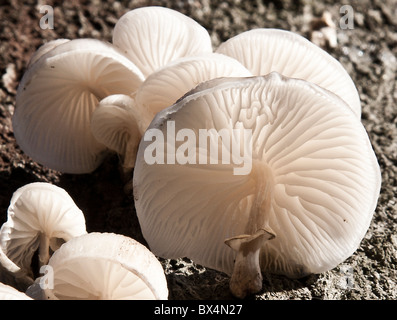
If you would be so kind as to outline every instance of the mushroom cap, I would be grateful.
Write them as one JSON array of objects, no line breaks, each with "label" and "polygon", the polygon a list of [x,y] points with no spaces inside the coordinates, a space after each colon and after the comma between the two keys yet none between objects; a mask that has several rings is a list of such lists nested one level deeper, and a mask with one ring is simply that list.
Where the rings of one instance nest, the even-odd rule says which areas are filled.
[{"label": "mushroom cap", "polygon": [[124,160],[123,165],[133,169],[136,154],[141,137],[140,129],[139,125],[147,119],[151,121],[150,117],[146,114],[140,115],[134,110],[135,102],[130,96],[119,94],[109,96],[100,101],[99,105],[93,113],[91,121],[91,129],[96,140],[103,144],[111,150],[123,156]]},{"label": "mushroom cap", "polygon": [[109,96],[100,101],[92,116],[91,125],[92,132],[95,138],[110,149],[118,153],[124,154],[126,149],[126,142],[132,138],[131,135],[136,135],[139,144],[140,136],[139,131],[136,125],[136,120],[134,116],[129,110],[133,105],[133,99],[126,95],[117,94]]},{"label": "mushroom cap", "polygon": [[125,53],[139,68],[146,77],[159,68],[171,61],[181,57],[202,54],[200,53],[212,52],[212,46],[210,37],[206,29],[189,17],[177,11],[163,7],[150,6],[132,10],[123,15],[116,23],[113,34],[113,44],[122,49]]},{"label": "mushroom cap", "polygon": [[16,190],[11,199],[8,209],[7,220],[2,226],[0,230],[0,246],[10,260],[27,273],[29,272],[33,254],[38,249],[40,242],[40,238],[42,234],[49,238],[49,245],[54,252],[60,245],[60,239],[67,241],[74,237],[79,236],[86,233],[86,228],[84,215],[76,205],[73,200],[65,190],[49,183],[39,182],[28,184]]},{"label": "mushroom cap", "polygon": [[18,87],[15,112],[13,116],[13,128],[15,137],[22,150],[34,160],[50,168],[67,173],[88,173],[96,169],[102,161],[106,147],[96,141],[91,132],[90,125],[91,116],[99,101],[108,95],[120,93],[127,94],[134,92],[143,81],[143,76],[136,66],[113,46],[102,41],[91,39],[76,39],[61,44],[41,56],[25,73]]},{"label": "mushroom cap", "polygon": [[126,236],[110,233],[90,233],[71,240],[61,246],[51,257],[48,265],[53,269],[54,278],[53,289],[45,289],[44,291],[48,298],[64,300],[73,299],[97,299],[116,300],[121,299],[125,300],[134,299],[160,299],[164,300],[168,298],[168,289],[164,272],[160,263],[154,255],[144,246],[138,242]]},{"label": "mushroom cap", "polygon": [[136,93],[136,101],[141,107],[150,111],[153,116],[160,111],[173,104],[186,93],[202,82],[220,77],[247,77],[253,75],[241,63],[236,60],[225,55],[214,53],[202,54],[204,55],[186,57],[175,60],[153,73],[145,80]]},{"label": "mushroom cap", "polygon": [[334,93],[343,99],[352,109],[358,118],[361,116],[361,105],[359,96],[356,88],[351,78],[347,72],[339,62],[325,51],[305,38],[295,33],[285,30],[260,28],[244,32],[228,40],[220,45],[216,52],[231,56],[239,61],[245,66],[255,75],[265,75],[274,71],[288,77],[302,79],[316,84]]},{"label": "mushroom cap", "polygon": [[[155,150],[167,160],[174,149],[176,158],[188,150],[196,150],[196,164],[179,162],[160,164],[148,161],[154,142],[161,146],[161,139],[148,139],[144,136],[138,150],[133,182],[136,211],[144,237],[155,255],[167,258],[188,257],[198,263],[231,274],[236,253],[224,243],[225,239],[253,233],[265,227],[275,233],[275,238],[263,244],[260,254],[260,263],[263,270],[295,277],[331,269],[351,255],[358,247],[368,228],[379,197],[381,179],[379,166],[364,127],[344,101],[334,94],[304,80],[290,79],[275,73],[260,77],[216,79],[202,84],[174,105],[158,113],[146,132],[167,137],[169,123],[174,123],[170,130],[185,135],[184,139],[177,140],[173,148],[167,149],[171,143],[164,137],[164,155],[159,147]],[[239,161],[221,162],[218,154],[218,163],[211,163],[209,149],[198,145],[200,129],[229,132],[231,142],[241,135],[241,128],[252,133],[236,153],[252,148],[252,167],[248,174],[234,174]],[[236,152],[229,144],[221,142],[215,133],[218,149],[225,147],[232,155]],[[194,132],[195,140],[187,139],[186,127]],[[197,160],[202,154],[208,160],[201,165]],[[187,143],[192,149],[186,148]]]},{"label": "mushroom cap", "polygon": [[13,287],[0,283],[0,300],[33,300],[33,299],[24,293],[20,291],[19,291]]},{"label": "mushroom cap", "polygon": [[70,41],[70,39],[66,39],[60,38],[62,39],[57,39],[49,41],[40,46],[34,53],[31,57],[27,67],[28,68],[34,63],[42,56],[53,49],[59,45],[63,44]]}]

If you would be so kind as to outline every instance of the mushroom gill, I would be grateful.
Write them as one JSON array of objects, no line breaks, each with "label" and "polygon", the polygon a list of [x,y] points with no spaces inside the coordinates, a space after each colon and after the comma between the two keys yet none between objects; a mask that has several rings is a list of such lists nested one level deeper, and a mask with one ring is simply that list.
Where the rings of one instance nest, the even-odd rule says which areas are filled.
[{"label": "mushroom gill", "polygon": [[[203,83],[172,106],[157,114],[141,142],[136,161],[133,184],[136,209],[143,234],[151,249],[156,255],[167,258],[188,257],[198,263],[230,274],[232,278],[231,289],[236,296],[241,297],[260,290],[258,269],[294,277],[298,277],[331,269],[351,255],[358,247],[368,228],[378,199],[381,180],[379,166],[364,127],[346,103],[336,95],[304,80],[289,79],[274,72],[263,77],[217,79]],[[199,144],[202,133],[206,133],[206,144]]]}]

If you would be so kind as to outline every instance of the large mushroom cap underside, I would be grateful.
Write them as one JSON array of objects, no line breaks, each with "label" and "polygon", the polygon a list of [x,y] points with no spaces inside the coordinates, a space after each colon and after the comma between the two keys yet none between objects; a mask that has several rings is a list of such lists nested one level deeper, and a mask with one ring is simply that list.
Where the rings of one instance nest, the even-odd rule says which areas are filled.
[{"label": "large mushroom cap underside", "polygon": [[102,161],[107,148],[95,140],[90,129],[91,116],[99,101],[110,94],[132,94],[143,81],[143,76],[136,66],[113,46],[107,43],[92,39],[76,39],[61,44],[39,57],[37,61],[33,63],[24,75],[19,85],[16,100],[16,107],[13,119],[13,128],[17,142],[23,151],[34,160],[52,169],[68,173],[87,173],[96,169]]},{"label": "large mushroom cap underside", "polygon": [[[230,274],[237,254],[224,243],[225,239],[251,234],[263,229],[271,230],[269,238],[275,238],[264,243],[260,250],[260,262],[262,270],[298,277],[310,273],[319,273],[334,267],[352,254],[358,247],[368,228],[375,209],[380,187],[379,167],[365,129],[349,107],[337,96],[315,85],[302,80],[284,78],[276,73],[263,77],[218,79],[204,83],[171,107],[157,114],[140,144],[134,173],[134,194],[137,213],[144,236],[152,251],[158,256],[173,258],[186,256],[201,264]],[[205,134],[208,145],[204,146],[199,143],[200,134]],[[222,151],[232,157],[222,164]],[[219,151],[211,155],[211,140]]]}]

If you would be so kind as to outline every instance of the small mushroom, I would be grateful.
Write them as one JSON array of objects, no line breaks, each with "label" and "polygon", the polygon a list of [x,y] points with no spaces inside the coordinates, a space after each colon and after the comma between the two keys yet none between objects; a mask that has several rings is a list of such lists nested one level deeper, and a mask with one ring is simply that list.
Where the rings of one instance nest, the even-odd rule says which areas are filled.
[{"label": "small mushroom", "polygon": [[0,300],[32,300],[32,298],[20,291],[11,286],[0,283]]},{"label": "small mushroom", "polygon": [[[190,257],[195,262],[231,275],[231,292],[240,298],[260,290],[262,286],[261,270],[293,277],[300,277],[312,273],[320,273],[333,268],[355,252],[367,231],[379,196],[381,179],[379,166],[363,125],[345,102],[334,94],[312,83],[303,80],[286,78],[274,72],[267,76],[217,79],[203,83],[172,106],[158,113],[146,132],[139,147],[134,173],[133,186],[136,209],[143,235],[154,255],[166,258]],[[205,137],[206,144],[201,144],[201,136]],[[241,154],[244,161],[238,161]]]},{"label": "small mushroom", "polygon": [[34,160],[49,168],[67,173],[90,173],[100,165],[107,150],[105,146],[96,141],[91,132],[90,127],[91,116],[99,101],[112,94],[132,94],[143,81],[143,76],[137,67],[116,48],[110,44],[95,39],[75,39],[58,45],[38,57],[37,61],[32,64],[25,73],[19,85],[16,98],[16,106],[12,121],[15,138],[22,150]]},{"label": "small mushroom", "polygon": [[146,126],[152,119],[152,115],[148,111],[138,107],[130,96],[118,94],[120,95],[112,95],[100,101],[99,105],[93,113],[91,121],[91,129],[95,138],[111,150],[119,154],[122,158],[122,167],[123,175],[127,176],[130,171],[134,166],[138,146],[144,129],[139,129]]},{"label": "small mushroom", "polygon": [[42,182],[28,184],[15,191],[11,199],[8,209],[7,220],[2,226],[0,230],[0,246],[7,257],[27,275],[32,276],[31,265],[33,255],[38,248],[39,251],[39,266],[46,265],[51,254],[50,250],[55,251],[64,242],[72,238],[86,233],[85,219],[83,214],[66,191],[61,188],[51,184]]},{"label": "small mushroom", "polygon": [[135,63],[145,76],[145,78],[159,68],[178,58],[212,52],[212,46],[210,37],[206,29],[189,17],[177,11],[163,7],[150,6],[132,10],[123,15],[116,23],[113,34],[113,44],[118,47]]},{"label": "small mushroom", "polygon": [[151,299],[166,300],[168,296],[167,284],[163,268],[155,256],[143,245],[131,238],[122,235],[110,233],[90,233],[70,240],[61,246],[52,256],[47,266],[52,269],[53,279],[53,288],[49,287],[43,289],[46,298],[52,300],[131,300],[140,300]]},{"label": "small mushroom", "polygon": [[216,52],[231,56],[239,61],[255,75],[265,75],[274,71],[288,77],[302,79],[316,84],[334,93],[343,99],[352,109],[359,119],[361,115],[361,104],[357,90],[351,78],[347,72],[338,61],[325,51],[305,38],[295,33],[289,31],[274,29],[265,29],[261,28],[244,32],[228,40],[220,45]]}]

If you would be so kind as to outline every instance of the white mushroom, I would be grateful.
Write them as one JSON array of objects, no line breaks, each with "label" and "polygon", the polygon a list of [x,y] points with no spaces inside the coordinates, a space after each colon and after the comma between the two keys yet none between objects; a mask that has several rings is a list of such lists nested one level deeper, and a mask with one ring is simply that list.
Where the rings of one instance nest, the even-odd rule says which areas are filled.
[{"label": "white mushroom", "polygon": [[152,120],[152,116],[149,112],[138,107],[130,96],[118,94],[120,95],[112,95],[100,101],[99,105],[92,115],[91,124],[91,129],[95,138],[111,150],[119,154],[122,158],[122,166],[124,175],[127,175],[130,170],[134,167],[136,155],[139,143],[142,136],[140,129]]},{"label": "white mushroom", "polygon": [[123,15],[116,23],[113,34],[113,44],[122,49],[129,58],[136,64],[146,77],[159,68],[178,58],[212,52],[211,39],[206,29],[189,17],[177,11],[163,7],[151,6],[153,7],[144,7],[132,10]]},{"label": "white mushroom", "polygon": [[131,238],[121,235],[109,233],[90,233],[71,240],[61,246],[52,256],[48,265],[52,270],[53,277],[53,288],[43,288],[46,299],[65,300],[83,300],[87,299],[92,300],[131,300],[160,299],[164,300],[168,298],[168,289],[164,272],[160,263],[154,255],[144,246]]},{"label": "white mushroom", "polygon": [[99,101],[111,94],[132,94],[143,81],[143,75],[133,63],[110,44],[92,39],[76,39],[58,45],[38,58],[25,73],[18,88],[16,99],[16,107],[13,119],[14,134],[19,145],[24,152],[34,160],[47,167],[67,173],[87,173],[96,169],[102,162],[106,147],[95,140],[90,129],[91,116]]},{"label": "white mushroom", "polygon": [[33,279],[24,272],[23,270],[7,257],[0,245],[0,282],[5,284],[10,285],[19,289],[26,290],[29,286],[33,284]]},{"label": "white mushroom", "polygon": [[2,283],[0,283],[0,300],[32,300],[32,298],[31,298],[24,293],[8,285],[6,285]]},{"label": "white mushroom", "polygon": [[242,33],[228,40],[220,45],[216,52],[228,55],[238,60],[255,75],[265,75],[274,71],[288,77],[302,79],[316,84],[340,96],[352,109],[358,118],[361,116],[361,104],[357,90],[352,80],[347,72],[339,62],[325,51],[305,38],[295,33],[289,31],[274,29],[254,29]]},{"label": "white mushroom", "polygon": [[60,45],[70,41],[69,39],[65,39],[61,38],[62,39],[56,39],[45,43],[38,48],[31,57],[27,67],[28,68],[38,60],[42,56],[56,47]]},{"label": "white mushroom", "polygon": [[42,182],[28,184],[15,191],[10,202],[8,210],[7,220],[2,226],[0,230],[0,246],[8,258],[20,268],[25,274],[32,275],[31,266],[33,255],[38,248],[39,251],[39,265],[46,265],[51,254],[50,250],[55,251],[63,242],[86,233],[85,219],[83,214],[66,191],[61,188],[51,184]]},{"label": "white mushroom", "polygon": [[[245,77],[252,76],[252,73],[236,60],[225,55],[212,53],[202,55],[182,58],[173,61],[157,71],[151,74],[143,83],[137,91],[135,100],[137,105],[151,113],[153,119],[158,112],[172,105],[185,94],[202,82],[221,77]],[[146,130],[150,123],[149,121],[144,128]]]},{"label": "white mushroom", "polygon": [[219,54],[211,53],[198,56],[181,58],[172,62],[153,73],[145,80],[138,90],[134,99],[124,95],[113,95],[102,100],[92,116],[91,125],[92,133],[97,140],[122,156],[123,160],[123,170],[125,174],[133,168],[139,141],[157,112],[169,107],[186,93],[204,81],[220,77],[252,76],[250,72],[235,59]]},{"label": "white mushroom", "polygon": [[[157,114],[141,141],[135,166],[133,185],[136,209],[143,235],[154,254],[166,258],[189,257],[199,264],[231,274],[231,290],[238,298],[257,291],[262,287],[261,270],[296,277],[327,271],[342,262],[357,249],[369,226],[379,195],[381,179],[379,166],[364,127],[344,101],[330,92],[303,80],[285,78],[274,72],[264,77],[215,79],[201,85],[174,105]],[[210,142],[202,145],[201,137]]]}]

